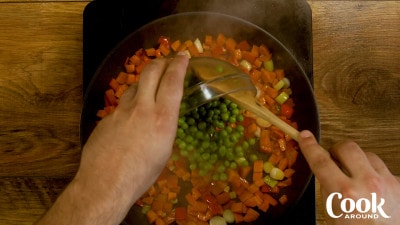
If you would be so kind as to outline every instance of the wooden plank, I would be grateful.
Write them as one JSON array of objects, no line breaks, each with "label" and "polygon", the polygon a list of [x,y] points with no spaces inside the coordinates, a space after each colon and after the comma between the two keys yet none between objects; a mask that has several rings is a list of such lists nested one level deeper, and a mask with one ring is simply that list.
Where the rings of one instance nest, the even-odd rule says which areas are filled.
[{"label": "wooden plank", "polygon": [[52,204],[65,187],[71,178],[41,178],[38,177],[34,178],[0,178],[0,224],[5,225],[30,225],[38,219]]},{"label": "wooden plank", "polygon": [[345,139],[352,139],[356,141],[367,151],[375,152],[386,162],[393,173],[400,175],[400,165],[397,163],[400,159],[397,149],[400,144],[400,88],[400,63],[400,31],[400,1],[341,1],[340,3],[328,1],[310,1],[313,13],[314,80],[315,92],[320,111],[322,134],[322,145],[328,148],[335,142]]},{"label": "wooden plank", "polygon": [[0,143],[2,143],[0,147],[0,176],[59,176],[72,175],[75,171],[79,162],[80,153],[79,130],[80,113],[82,105],[82,12],[87,3],[81,2],[70,3],[62,2],[60,3],[26,3],[22,4],[6,3],[0,3]]}]

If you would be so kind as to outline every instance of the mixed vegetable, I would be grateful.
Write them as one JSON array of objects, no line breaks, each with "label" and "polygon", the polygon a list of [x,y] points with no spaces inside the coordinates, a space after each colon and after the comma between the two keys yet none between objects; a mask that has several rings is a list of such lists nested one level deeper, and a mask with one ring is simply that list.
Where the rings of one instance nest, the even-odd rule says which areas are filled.
[{"label": "mixed vegetable", "polygon": [[[298,144],[276,127],[246,110],[239,107],[236,103],[226,99],[220,98],[204,105],[180,117],[173,153],[167,165],[155,184],[135,203],[146,216],[149,223],[158,225],[175,223],[181,225],[201,224],[220,225],[230,223],[251,222],[257,220],[260,214],[279,204],[285,204],[290,199],[280,191],[292,184],[292,177],[295,172],[293,168],[298,154]],[[116,108],[123,92],[131,85],[139,81],[140,74],[144,66],[154,58],[165,57],[180,51],[185,52],[189,57],[208,56],[228,61],[248,74],[259,91],[257,97],[259,102],[296,129],[297,123],[290,120],[294,112],[294,103],[291,97],[290,83],[282,69],[275,68],[271,53],[265,45],[251,45],[245,40],[238,42],[232,38],[220,34],[216,36],[206,35],[202,43],[199,38],[192,40],[175,40],[162,36],[158,40],[157,48],[141,48],[125,61],[125,69],[109,82],[110,87],[105,93],[105,107],[97,112],[97,117],[104,118]]]}]

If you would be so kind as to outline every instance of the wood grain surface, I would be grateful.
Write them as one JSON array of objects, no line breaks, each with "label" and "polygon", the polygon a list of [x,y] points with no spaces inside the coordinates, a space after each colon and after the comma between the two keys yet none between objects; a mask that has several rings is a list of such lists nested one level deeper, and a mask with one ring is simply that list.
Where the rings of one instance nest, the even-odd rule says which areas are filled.
[{"label": "wood grain surface", "polygon": [[[80,158],[79,123],[82,104],[82,12],[89,1],[38,1],[32,0],[12,1],[0,0],[0,225],[19,225],[32,224],[53,202],[77,170]],[[400,87],[400,1],[309,1],[313,14],[314,89],[320,111],[321,129],[321,144],[326,148],[343,139],[354,139],[367,151],[375,152],[383,159],[394,174],[400,175],[400,155],[398,151],[400,144]],[[323,204],[317,190],[317,224],[321,225],[325,224]]]}]

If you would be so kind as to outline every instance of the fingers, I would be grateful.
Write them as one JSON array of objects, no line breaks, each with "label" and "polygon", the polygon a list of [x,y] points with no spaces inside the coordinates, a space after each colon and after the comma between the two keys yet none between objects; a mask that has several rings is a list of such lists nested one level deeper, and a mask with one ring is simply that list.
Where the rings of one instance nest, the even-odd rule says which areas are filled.
[{"label": "fingers", "polygon": [[337,185],[345,182],[348,178],[340,169],[333,160],[328,152],[321,147],[317,142],[313,134],[309,131],[301,131],[299,135],[299,145],[303,154],[316,178],[321,182],[321,184],[331,190],[334,190],[338,188]]},{"label": "fingers", "polygon": [[332,156],[338,161],[345,171],[349,173],[349,176],[355,177],[359,176],[363,176],[365,174],[369,174],[374,172],[373,168],[372,168],[368,159],[364,152],[355,142],[351,141],[346,141],[335,144],[330,151]]},{"label": "fingers", "polygon": [[180,101],[182,97],[183,89],[183,83],[188,63],[188,56],[179,53],[174,59],[154,59],[145,67],[141,74],[139,85],[131,85],[124,93],[120,101],[120,105],[132,106],[135,99],[140,102],[153,104],[157,101],[159,105],[172,106],[179,109]]},{"label": "fingers", "polygon": [[156,95],[160,80],[168,64],[168,63],[167,59],[155,59],[151,61],[151,62],[147,64],[141,73],[139,84],[137,92],[137,96],[141,96],[137,98],[138,101],[146,103],[154,103],[155,101]]},{"label": "fingers", "polygon": [[184,55],[178,55],[173,59],[171,60],[168,66],[165,71],[163,76],[161,79],[156,99],[157,104],[162,108],[166,107],[171,108],[172,106],[175,110],[179,110],[179,108],[183,93],[183,87],[184,79],[186,72],[188,64],[188,58]]},{"label": "fingers", "polygon": [[368,160],[371,165],[378,174],[385,175],[391,175],[391,173],[385,164],[382,160],[383,159],[379,158],[376,154],[369,152],[367,152],[365,153]]}]

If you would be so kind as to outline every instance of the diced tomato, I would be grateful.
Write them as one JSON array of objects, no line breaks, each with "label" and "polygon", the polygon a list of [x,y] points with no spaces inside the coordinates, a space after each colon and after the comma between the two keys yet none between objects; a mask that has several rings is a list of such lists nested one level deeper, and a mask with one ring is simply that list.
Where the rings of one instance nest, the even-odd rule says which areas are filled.
[{"label": "diced tomato", "polygon": [[165,36],[160,36],[158,39],[158,43],[161,45],[166,46],[164,47],[170,48],[170,38]]},{"label": "diced tomato", "polygon": [[284,104],[281,105],[281,114],[287,118],[291,118],[291,116],[292,116],[294,112],[294,108],[289,104],[284,103]]}]

